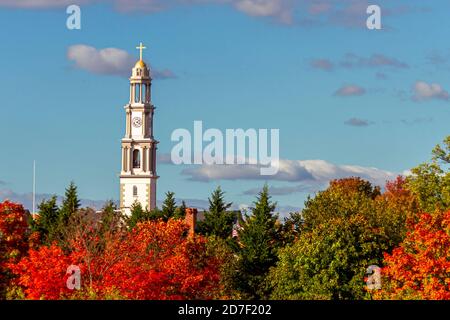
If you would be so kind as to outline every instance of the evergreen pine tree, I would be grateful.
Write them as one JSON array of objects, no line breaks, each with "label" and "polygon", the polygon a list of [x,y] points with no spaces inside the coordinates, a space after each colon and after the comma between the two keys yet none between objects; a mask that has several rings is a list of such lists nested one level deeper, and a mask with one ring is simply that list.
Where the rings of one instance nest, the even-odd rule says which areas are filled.
[{"label": "evergreen pine tree", "polygon": [[129,218],[127,220],[127,224],[130,229],[134,228],[138,223],[146,220],[149,218],[149,214],[143,209],[140,203],[136,201],[132,206],[131,209],[131,214]]},{"label": "evergreen pine tree", "polygon": [[109,216],[113,214],[117,208],[116,204],[111,200],[109,200],[105,202],[105,204],[102,209],[102,214],[107,215]]},{"label": "evergreen pine tree", "polygon": [[117,207],[115,203],[111,200],[110,200],[108,201],[107,201],[102,209],[101,214],[101,218],[102,232],[112,231],[117,229],[118,228],[122,225],[123,219],[121,212],[117,212]]},{"label": "evergreen pine tree", "polygon": [[155,208],[148,212],[147,213],[148,216],[147,216],[146,220],[155,220],[164,219],[163,214],[161,210],[159,208],[155,207]]},{"label": "evergreen pine tree", "polygon": [[77,189],[77,188],[73,181],[72,181],[69,186],[70,187],[66,188],[65,194],[59,216],[60,220],[60,222],[64,228],[65,224],[66,225],[70,218],[80,207],[80,202],[78,198]]},{"label": "evergreen pine tree", "polygon": [[184,200],[183,200],[180,206],[177,207],[175,211],[174,219],[183,219],[185,218],[187,206]]},{"label": "evergreen pine tree", "polygon": [[163,203],[162,206],[162,218],[166,221],[169,219],[174,217],[177,209],[175,197],[174,198],[175,193],[173,192],[168,191],[166,194],[166,198]]},{"label": "evergreen pine tree", "polygon": [[236,286],[246,298],[253,299],[262,299],[267,298],[268,294],[266,291],[265,279],[268,273],[270,267],[274,266],[277,260],[277,250],[279,245],[278,236],[277,216],[273,212],[277,204],[271,202],[266,184],[263,189],[259,194],[252,210],[252,214],[246,218],[239,233],[239,242],[240,246],[239,253],[240,257],[238,271],[236,274]]},{"label": "evergreen pine tree", "polygon": [[209,199],[209,208],[208,212],[205,212],[204,220],[199,222],[198,226],[199,232],[205,235],[214,235],[224,239],[230,238],[232,233],[233,223],[236,218],[236,213],[233,211],[226,211],[231,207],[232,203],[226,203],[224,199],[224,193],[219,186],[216,190],[213,191]]},{"label": "evergreen pine tree", "polygon": [[58,197],[54,196],[47,200],[43,200],[38,206],[38,216],[36,220],[32,220],[31,226],[33,231],[39,232],[41,238],[43,243],[48,243],[52,239],[56,232],[58,228],[59,216],[58,207],[56,203]]}]

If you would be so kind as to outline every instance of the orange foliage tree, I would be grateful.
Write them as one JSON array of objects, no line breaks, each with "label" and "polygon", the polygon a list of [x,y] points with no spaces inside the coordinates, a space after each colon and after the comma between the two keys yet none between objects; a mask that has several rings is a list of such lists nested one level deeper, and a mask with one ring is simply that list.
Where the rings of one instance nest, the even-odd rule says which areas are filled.
[{"label": "orange foliage tree", "polygon": [[[201,237],[187,237],[185,224],[181,221],[169,220],[168,222],[158,221],[149,221],[138,224],[133,230],[124,233],[118,232],[106,238],[93,234],[84,234],[83,237],[88,237],[89,247],[84,240],[76,237],[72,239],[67,254],[55,245],[30,250],[30,255],[11,267],[19,277],[17,282],[23,289],[27,299],[89,298],[104,299],[113,298],[136,299],[205,299],[214,298],[219,290],[219,260],[215,257],[206,254],[206,240]],[[81,271],[81,287],[79,291],[66,289],[66,270],[69,265],[77,265]],[[96,250],[93,256],[93,246]]]},{"label": "orange foliage tree", "polygon": [[28,226],[26,213],[22,205],[9,202],[8,200],[4,202],[0,203],[0,296],[3,296],[4,292],[10,280],[11,276],[7,266],[9,262],[17,261],[26,251],[28,247],[27,236],[28,238]]},{"label": "orange foliage tree", "polygon": [[410,221],[406,237],[399,247],[395,248],[391,254],[385,254],[385,266],[382,270],[383,279],[382,290],[377,294],[377,298],[398,299],[450,299],[450,211],[444,212],[437,212],[433,214],[422,214],[417,222]]}]

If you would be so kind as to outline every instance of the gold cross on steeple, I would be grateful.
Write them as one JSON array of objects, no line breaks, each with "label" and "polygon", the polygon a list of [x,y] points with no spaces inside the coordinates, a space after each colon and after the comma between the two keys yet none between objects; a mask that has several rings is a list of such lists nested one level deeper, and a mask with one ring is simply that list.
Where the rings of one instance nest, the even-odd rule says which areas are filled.
[{"label": "gold cross on steeple", "polygon": [[146,49],[145,45],[144,47],[142,42],[141,41],[140,44],[138,47],[135,48],[140,50],[140,59],[142,62],[142,53],[143,49]]}]

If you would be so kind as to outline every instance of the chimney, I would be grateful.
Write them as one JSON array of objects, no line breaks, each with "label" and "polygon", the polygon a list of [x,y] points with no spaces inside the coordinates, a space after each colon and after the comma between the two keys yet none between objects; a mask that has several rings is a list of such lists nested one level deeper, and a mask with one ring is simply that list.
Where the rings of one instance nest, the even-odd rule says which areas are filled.
[{"label": "chimney", "polygon": [[197,219],[197,209],[195,208],[186,208],[185,223],[189,228],[188,236],[194,236],[195,232],[195,228]]}]

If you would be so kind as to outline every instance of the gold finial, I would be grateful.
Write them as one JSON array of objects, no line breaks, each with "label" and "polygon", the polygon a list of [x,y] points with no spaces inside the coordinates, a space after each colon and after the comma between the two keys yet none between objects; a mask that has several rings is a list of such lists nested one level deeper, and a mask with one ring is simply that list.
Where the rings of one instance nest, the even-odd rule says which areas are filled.
[{"label": "gold finial", "polygon": [[142,53],[143,49],[146,49],[145,45],[144,47],[142,42],[141,41],[140,44],[138,47],[135,48],[140,50],[140,61],[142,61]]}]

